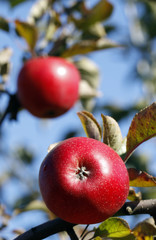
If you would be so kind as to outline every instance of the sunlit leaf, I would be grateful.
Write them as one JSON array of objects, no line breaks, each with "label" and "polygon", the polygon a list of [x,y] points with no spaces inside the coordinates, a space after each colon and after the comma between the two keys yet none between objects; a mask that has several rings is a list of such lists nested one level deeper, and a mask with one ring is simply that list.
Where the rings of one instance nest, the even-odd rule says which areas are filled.
[{"label": "sunlit leaf", "polygon": [[81,80],[79,86],[79,93],[80,99],[86,99],[90,98],[89,99],[94,97],[98,97],[100,96],[100,92],[97,91],[97,90],[90,86],[88,82],[84,80]]},{"label": "sunlit leaf", "polygon": [[144,236],[140,235],[142,236],[138,236],[134,239],[137,240],[154,240],[156,239],[152,236]]},{"label": "sunlit leaf", "polygon": [[16,214],[19,213],[26,211],[38,210],[47,211],[48,211],[48,210],[43,201],[38,200],[34,200],[32,201],[27,205],[23,208],[17,209],[15,211]]},{"label": "sunlit leaf", "polygon": [[121,237],[117,238],[113,238],[110,240],[114,239],[112,240],[137,240],[133,233],[130,233],[128,236],[120,238]]},{"label": "sunlit leaf", "polygon": [[128,197],[127,196],[128,200],[133,201],[138,201],[142,199],[141,192],[136,193],[134,189],[135,188],[130,187]]},{"label": "sunlit leaf", "polygon": [[10,71],[10,62],[12,54],[12,49],[10,48],[5,48],[1,50],[0,53],[0,74],[2,78],[2,79],[5,83],[8,79]]},{"label": "sunlit leaf", "polygon": [[40,1],[36,1],[35,4],[34,3],[30,10],[28,18],[28,22],[34,24],[36,20],[37,20],[42,17],[48,8],[50,4],[50,1],[48,0],[38,0]]},{"label": "sunlit leaf", "polygon": [[143,171],[139,171],[133,168],[129,168],[128,170],[130,182],[130,186],[137,187],[151,187],[156,186],[156,177],[154,177]]},{"label": "sunlit leaf", "polygon": [[9,62],[12,55],[12,49],[10,48],[5,48],[1,50],[0,51],[0,64],[4,64]]},{"label": "sunlit leaf", "polygon": [[7,227],[9,225],[9,221],[10,221],[12,216],[7,213],[6,210],[6,206],[2,204],[0,204],[0,214],[1,218],[0,225],[0,231],[4,231],[2,230]]},{"label": "sunlit leaf", "polygon": [[[17,235],[17,236],[22,234],[27,230],[23,229],[19,228],[21,229],[13,229],[13,233]],[[1,239],[0,238],[0,240],[1,240]],[[2,238],[2,240],[3,240],[3,239]],[[5,240],[5,239],[4,238],[4,240]]]},{"label": "sunlit leaf", "polygon": [[100,125],[98,123],[92,114],[86,111],[80,111],[82,112],[78,112],[77,114],[82,124],[84,130],[87,136],[88,137],[93,138],[97,140],[101,141],[102,132],[101,129]]},{"label": "sunlit leaf", "polygon": [[154,239],[153,236],[156,236],[156,227],[154,221],[154,219],[152,218],[148,218],[150,219],[147,219],[137,224],[133,230],[133,233],[137,238],[139,240],[143,239],[148,240]]},{"label": "sunlit leaf", "polygon": [[113,10],[113,5],[107,1],[105,0],[101,0],[86,14],[86,16],[81,19],[73,19],[74,22],[77,28],[83,29],[87,29],[91,25],[97,22],[99,22],[103,21],[108,18],[111,14]]},{"label": "sunlit leaf", "polygon": [[153,103],[153,104],[139,112],[140,113],[137,113],[133,119],[128,132],[127,139],[127,153],[125,158],[125,162],[126,161],[133,151],[142,143],[152,138],[152,137],[156,136],[156,102]]},{"label": "sunlit leaf", "polygon": [[[119,150],[120,151],[123,141],[123,140],[120,128],[117,122],[112,117],[101,114],[103,122],[103,142],[112,148],[118,153]],[[124,152],[124,149],[123,150]]]},{"label": "sunlit leaf", "polygon": [[32,201],[25,206],[26,207],[16,208],[14,211],[14,215],[17,215],[24,212],[38,210],[42,211],[49,215],[50,219],[55,219],[56,217],[57,216],[50,211],[49,210],[46,206],[44,202],[40,200],[34,200]]},{"label": "sunlit leaf", "polygon": [[116,237],[110,238],[112,239],[105,237],[107,238],[102,238],[98,236],[99,237],[94,238],[94,240],[105,240],[103,239],[110,240],[137,240],[135,236],[134,237],[133,233],[130,233],[128,236],[124,237]]},{"label": "sunlit leaf", "polygon": [[99,83],[99,70],[97,65],[87,57],[84,57],[74,62],[74,63],[78,69],[81,75],[81,79],[79,88],[80,100],[88,99],[90,100],[91,98],[98,97],[100,96],[100,92],[97,90]]},{"label": "sunlit leaf", "polygon": [[106,220],[101,224],[100,224],[98,228],[96,228],[94,236],[95,237],[99,236],[100,237],[105,238],[103,237],[110,238],[121,238],[129,235],[130,233],[131,235],[131,231],[128,224],[125,220],[120,218],[113,217]]},{"label": "sunlit leaf", "polygon": [[102,240],[102,238],[98,236],[93,239],[95,240]]},{"label": "sunlit leaf", "polygon": [[50,15],[50,19],[47,26],[46,25],[46,30],[45,39],[48,41],[52,40],[54,34],[61,25],[60,18],[59,20],[59,15],[54,11],[51,10]]},{"label": "sunlit leaf", "polygon": [[106,38],[100,38],[100,39],[96,41],[94,40],[83,40],[73,45],[63,52],[61,56],[66,58],[69,57],[76,55],[83,54],[87,54],[87,53],[100,50],[105,49],[117,47],[119,47],[120,46],[116,43]]},{"label": "sunlit leaf", "polygon": [[49,152],[61,142],[57,142],[57,143],[50,144],[48,148],[48,152]]},{"label": "sunlit leaf", "polygon": [[95,62],[90,59],[86,57],[83,57],[78,60],[74,62],[74,63],[78,69],[81,75],[81,79],[87,81],[91,87],[92,86],[95,90],[98,86],[99,84],[99,77],[100,79],[99,72],[99,68],[97,64],[95,64]]},{"label": "sunlit leaf", "polygon": [[15,20],[16,29],[20,36],[24,38],[28,45],[30,50],[33,51],[35,47],[38,37],[38,33],[37,28],[33,25],[27,22],[19,21],[20,20]]}]

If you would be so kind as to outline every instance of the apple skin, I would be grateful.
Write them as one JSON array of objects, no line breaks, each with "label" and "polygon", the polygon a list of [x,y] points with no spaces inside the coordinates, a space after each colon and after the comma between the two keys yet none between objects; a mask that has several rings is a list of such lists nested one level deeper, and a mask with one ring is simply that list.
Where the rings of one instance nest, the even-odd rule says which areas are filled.
[{"label": "apple skin", "polygon": [[49,210],[53,212],[57,216],[68,222],[79,224],[93,224],[101,222],[113,215],[120,209],[125,202],[129,192],[129,176],[124,162],[116,152],[108,146],[101,142],[90,138],[82,137],[74,137],[61,142],[48,153],[41,165],[39,175],[39,183],[40,189],[43,199]]},{"label": "apple skin", "polygon": [[75,66],[71,63],[64,59],[59,57],[37,57],[39,58],[34,58],[27,61],[22,68],[19,74],[17,84],[17,96],[19,101],[23,108],[27,109],[30,113],[37,117],[44,118],[51,118],[59,116],[63,114],[71,108],[75,103],[78,99],[79,95],[79,88],[80,76],[79,72]]}]

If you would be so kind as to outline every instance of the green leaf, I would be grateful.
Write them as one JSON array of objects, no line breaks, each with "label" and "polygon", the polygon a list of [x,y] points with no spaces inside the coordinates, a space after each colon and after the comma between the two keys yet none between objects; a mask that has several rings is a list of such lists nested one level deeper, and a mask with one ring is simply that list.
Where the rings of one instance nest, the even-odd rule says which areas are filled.
[{"label": "green leaf", "polygon": [[154,177],[143,171],[138,171],[138,170],[134,168],[130,168],[128,169],[130,184],[130,186],[137,187],[155,187],[156,185],[156,177]]},{"label": "green leaf", "polygon": [[131,231],[128,224],[124,219],[113,217],[110,218],[106,220],[101,224],[99,226],[95,231],[94,237],[99,237],[97,236],[104,238],[122,238],[127,236],[132,233],[131,232]]},{"label": "green leaf", "polygon": [[30,150],[25,148],[26,147],[20,146],[15,150],[14,155],[15,153],[15,158],[21,161],[26,164],[32,164],[33,161],[35,156],[34,155],[33,151]]},{"label": "green leaf", "polygon": [[84,40],[88,40],[86,39],[91,40],[91,39],[94,40],[92,39],[96,40],[105,36],[106,36],[106,32],[104,26],[99,22],[96,23],[92,25],[86,30],[83,32],[82,33],[81,38]]},{"label": "green leaf", "polygon": [[114,238],[112,239],[119,240],[137,240],[134,235],[133,233],[129,234],[128,236],[120,238]]},{"label": "green leaf", "polygon": [[24,38],[27,43],[29,47],[30,51],[33,51],[35,47],[38,37],[38,33],[37,28],[33,25],[27,22],[19,21],[20,20],[15,20],[15,23],[16,29],[20,36]]},{"label": "green leaf", "polygon": [[105,0],[101,0],[90,10],[87,11],[89,12],[85,15],[86,16],[80,19],[77,19],[73,18],[73,22],[75,23],[76,27],[82,29],[86,29],[97,22],[100,22],[106,20],[111,14],[113,10],[113,5],[107,1]]},{"label": "green leaf", "polygon": [[9,24],[8,20],[4,19],[6,18],[0,17],[0,29],[1,29],[8,32],[9,30]]},{"label": "green leaf", "polygon": [[82,112],[78,112],[77,114],[82,124],[84,130],[87,136],[87,137],[95,139],[101,141],[102,133],[100,125],[98,123],[92,114],[86,111],[80,111]]},{"label": "green leaf", "polygon": [[101,38],[96,41],[94,40],[83,40],[73,45],[64,51],[61,56],[65,58],[70,57],[77,55],[90,53],[91,52],[100,50],[105,49],[117,47],[119,47],[119,45],[106,38]]},{"label": "green leaf", "polygon": [[9,0],[10,6],[13,7],[17,6],[17,5],[27,1],[28,0]]},{"label": "green leaf", "polygon": [[[106,237],[106,238],[97,237],[93,239],[96,240],[105,240],[103,239],[110,240],[139,240],[137,239],[136,238],[132,233],[127,236],[125,237],[120,238],[122,237],[117,238],[119,237],[111,238],[111,239]],[[152,239],[148,239],[146,240],[150,240]],[[142,240],[141,238],[140,240]]]},{"label": "green leaf", "polygon": [[[103,142],[112,148],[118,153],[120,152],[122,155],[125,151],[127,149],[123,147],[122,146],[123,141],[123,140],[120,128],[117,122],[112,117],[101,114],[103,122]],[[122,152],[121,150],[121,146],[122,148]]]},{"label": "green leaf", "polygon": [[141,144],[146,141],[156,136],[156,102],[153,103],[153,104],[136,114],[132,121],[128,132],[127,139],[127,152],[126,156],[124,160],[126,161],[130,156],[135,149]]}]

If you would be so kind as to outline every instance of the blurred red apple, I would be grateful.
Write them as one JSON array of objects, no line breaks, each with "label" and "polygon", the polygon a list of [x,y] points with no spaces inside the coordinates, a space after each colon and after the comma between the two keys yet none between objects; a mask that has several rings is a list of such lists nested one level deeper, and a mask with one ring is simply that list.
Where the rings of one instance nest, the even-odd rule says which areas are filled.
[{"label": "blurred red apple", "polygon": [[79,88],[80,74],[75,65],[62,58],[58,57],[39,57],[27,61],[22,68],[20,72],[18,77],[17,90],[17,96],[23,108],[27,109],[32,115],[42,118],[51,118],[59,116],[63,114],[71,108],[75,103],[78,99],[79,95]]}]

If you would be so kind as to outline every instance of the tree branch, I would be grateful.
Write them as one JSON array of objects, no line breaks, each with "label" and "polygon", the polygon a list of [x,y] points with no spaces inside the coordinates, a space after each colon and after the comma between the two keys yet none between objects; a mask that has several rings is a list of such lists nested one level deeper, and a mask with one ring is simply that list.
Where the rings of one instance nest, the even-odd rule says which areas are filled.
[{"label": "tree branch", "polygon": [[59,232],[66,231],[68,234],[71,228],[72,229],[76,224],[69,223],[61,219],[57,218],[57,219],[46,222],[40,225],[33,228],[22,234],[13,240],[40,240],[45,238],[51,235],[53,235]]},{"label": "tree branch", "polygon": [[[73,228],[76,224],[69,223],[63,220],[58,218],[59,219],[52,220],[35,227],[31,229],[14,239],[15,240],[40,240],[45,238],[51,235],[55,234],[59,232],[66,231],[71,238],[72,240],[76,240],[78,239],[73,229]],[[123,206],[114,216],[132,215],[141,214],[149,214],[153,217],[156,213],[156,199],[152,199],[148,200],[144,200],[131,202],[126,202]]]},{"label": "tree branch", "polygon": [[128,215],[144,214],[148,214],[152,216],[154,215],[152,214],[156,214],[156,199],[148,199],[150,200],[145,200],[129,202],[126,202],[123,206],[115,215],[115,216]]}]

